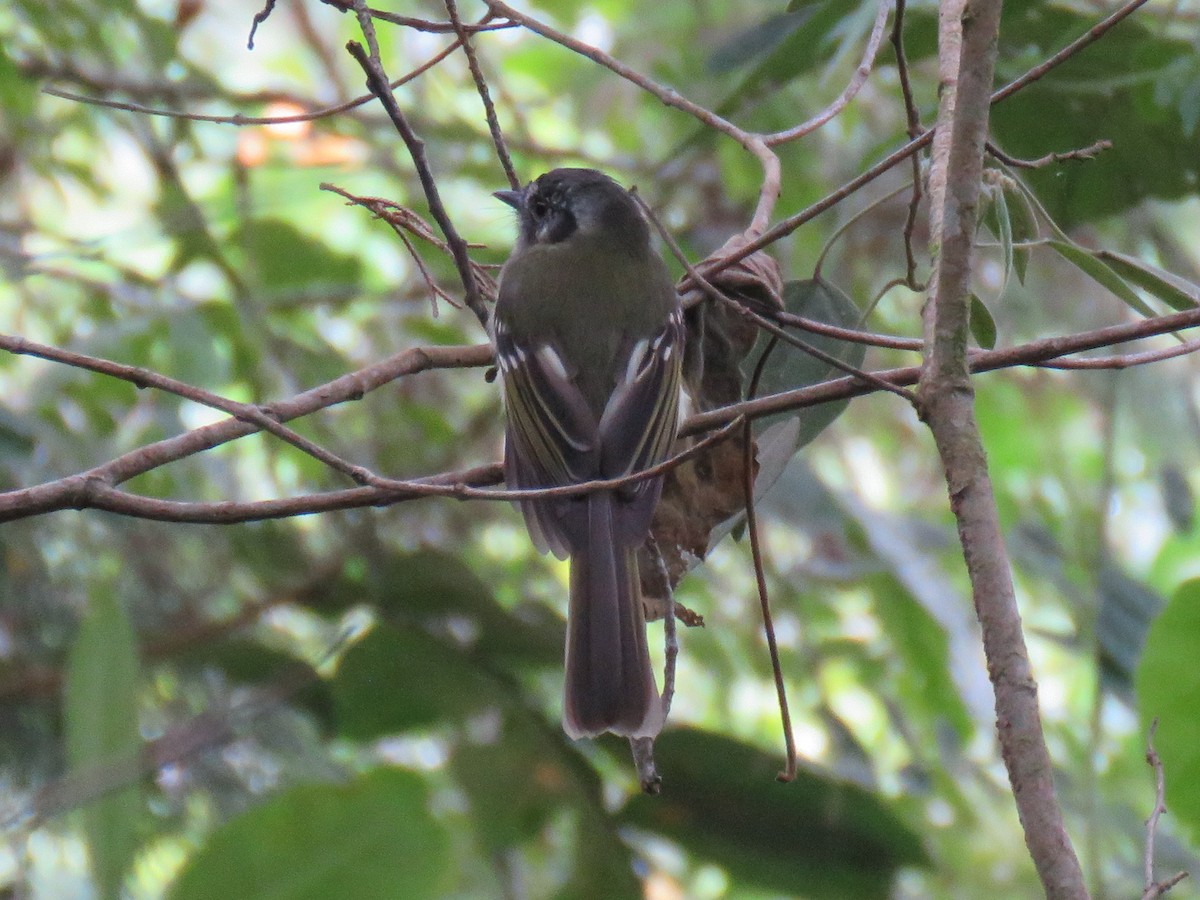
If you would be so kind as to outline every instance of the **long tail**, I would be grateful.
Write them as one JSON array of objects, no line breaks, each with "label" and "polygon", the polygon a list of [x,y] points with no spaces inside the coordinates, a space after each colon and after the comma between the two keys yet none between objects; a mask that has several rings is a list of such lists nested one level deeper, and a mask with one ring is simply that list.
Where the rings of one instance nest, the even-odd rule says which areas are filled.
[{"label": "long tail", "polygon": [[642,737],[656,735],[663,725],[663,710],[648,652],[635,549],[623,546],[614,529],[615,496],[606,492],[587,496],[587,540],[572,548],[565,683],[564,729],[571,738],[593,737],[607,731],[622,735]]}]

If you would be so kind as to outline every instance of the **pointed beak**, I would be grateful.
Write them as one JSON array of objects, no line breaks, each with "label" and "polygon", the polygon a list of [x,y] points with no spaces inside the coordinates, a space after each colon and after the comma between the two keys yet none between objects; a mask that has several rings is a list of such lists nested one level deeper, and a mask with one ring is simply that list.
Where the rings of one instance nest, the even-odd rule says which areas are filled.
[{"label": "pointed beak", "polygon": [[522,191],[516,190],[501,190],[493,193],[493,196],[514,209],[519,209],[521,204]]}]

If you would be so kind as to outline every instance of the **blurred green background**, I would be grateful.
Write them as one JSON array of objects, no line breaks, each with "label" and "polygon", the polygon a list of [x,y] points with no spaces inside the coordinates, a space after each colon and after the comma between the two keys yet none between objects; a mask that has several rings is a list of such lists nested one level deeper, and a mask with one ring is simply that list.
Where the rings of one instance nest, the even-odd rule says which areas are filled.
[{"label": "blurred green background", "polygon": [[[708,626],[683,632],[672,726],[658,744],[661,797],[640,797],[624,741],[570,743],[558,726],[566,568],[536,555],[509,505],[434,500],[235,527],[168,525],[66,510],[0,526],[0,880],[10,896],[171,898],[1026,898],[1040,894],[996,747],[989,685],[938,458],[925,429],[895,396],[858,399],[783,469],[792,445],[774,448],[776,480],[763,501],[769,578],[802,769],[795,784],[777,784],[782,742],[746,540],[726,537],[677,590]],[[0,8],[0,332],[148,368],[238,400],[270,403],[415,346],[482,342],[474,316],[437,300],[391,229],[318,185],[387,198],[428,214],[411,162],[377,103],[303,124],[243,128],[101,108],[46,95],[43,86],[189,114],[279,115],[336,104],[363,92],[363,74],[341,48],[358,35],[353,17],[311,0],[284,0],[245,49],[254,6],[226,0],[16,1]],[[977,378],[978,404],[1067,821],[1096,898],[1137,896],[1153,782],[1143,757],[1149,721],[1157,715],[1170,812],[1157,835],[1160,875],[1200,864],[1200,556],[1193,496],[1200,483],[1197,361],[1188,357],[1115,373],[1011,369]],[[1034,157],[1112,140],[1097,160],[989,173],[975,289],[976,339],[1003,346],[1184,307],[1200,276],[1200,3],[1153,1],[1096,45],[994,110],[994,140],[1009,153]],[[638,187],[695,260],[746,225],[761,175],[749,154],[581,57],[515,28],[478,34],[475,44],[522,178],[565,164],[597,166]],[[833,100],[857,66],[877,5],[842,0],[541,3],[529,12],[744,125],[764,132],[797,124]],[[0,355],[0,489],[59,479],[222,416],[191,402],[53,363]],[[497,460],[501,436],[498,393],[478,368],[416,374],[292,425],[345,458],[395,478]],[[848,296],[871,330],[919,337],[921,293],[881,287],[903,273],[907,190],[902,166],[771,248],[789,279],[804,280],[838,227],[867,209],[830,247],[820,274]],[[505,184],[461,53],[396,91],[426,147],[448,208],[479,262],[501,263],[514,235],[509,211],[489,194]],[[781,150],[785,178],[777,219],[817,200],[906,140],[895,54],[886,45],[861,96],[826,128]],[[125,486],[150,497],[214,501],[283,497],[349,486],[345,479],[276,439],[258,434],[150,472]],[[1112,4],[1009,0],[1002,28],[998,82],[1009,81],[1086,31]],[[904,41],[925,126],[936,108],[935,3],[910,3]],[[384,63],[393,79],[438,53],[452,38],[378,23]],[[804,359],[781,353],[773,390],[821,377]],[[425,262],[451,296],[462,293],[446,257],[422,245]],[[865,367],[914,364],[914,355],[871,349]],[[391,10],[444,21],[441,5],[419,2]],[[916,234],[920,278],[928,271],[923,209]],[[1172,897],[1200,896],[1186,881]]]}]

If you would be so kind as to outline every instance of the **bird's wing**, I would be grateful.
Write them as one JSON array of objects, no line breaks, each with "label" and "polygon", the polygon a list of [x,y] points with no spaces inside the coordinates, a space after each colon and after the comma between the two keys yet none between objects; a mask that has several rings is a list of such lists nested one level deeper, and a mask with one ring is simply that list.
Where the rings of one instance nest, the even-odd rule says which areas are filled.
[{"label": "bird's wing", "polygon": [[[681,309],[675,308],[660,331],[650,338],[638,341],[630,348],[624,371],[612,394],[599,423],[600,471],[604,477],[617,477],[655,465],[669,456],[678,425],[679,395],[684,338],[684,328]],[[640,482],[643,489],[649,482]]]},{"label": "bird's wing", "polygon": [[557,349],[550,343],[529,347],[516,345],[503,322],[496,322],[494,332],[497,360],[502,375],[509,430],[523,452],[522,487],[529,488],[563,485],[595,477],[598,446],[598,422],[580,390],[570,379],[570,374]]},{"label": "bird's wing", "polygon": [[[505,479],[509,488],[528,489],[565,485],[593,479],[598,471],[599,446],[598,421],[577,386],[573,383],[557,349],[548,344],[528,348],[517,345],[501,321],[494,322],[493,337],[503,385],[507,423],[506,430]],[[570,500],[530,499],[519,503],[534,544],[542,552],[550,552],[565,559],[572,544],[581,539],[568,531],[573,520],[564,514],[564,504]]]}]

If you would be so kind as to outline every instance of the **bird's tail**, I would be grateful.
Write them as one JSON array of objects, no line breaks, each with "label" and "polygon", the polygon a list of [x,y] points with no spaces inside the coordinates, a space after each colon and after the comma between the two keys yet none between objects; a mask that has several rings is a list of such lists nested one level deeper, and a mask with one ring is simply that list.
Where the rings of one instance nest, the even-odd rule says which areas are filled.
[{"label": "bird's tail", "polygon": [[598,491],[576,502],[588,504],[586,538],[571,547],[570,595],[565,674],[564,729],[571,738],[594,737],[606,731],[633,737],[655,736],[661,729],[664,715],[648,651],[635,548],[619,540],[614,521],[618,499],[611,493]]}]

